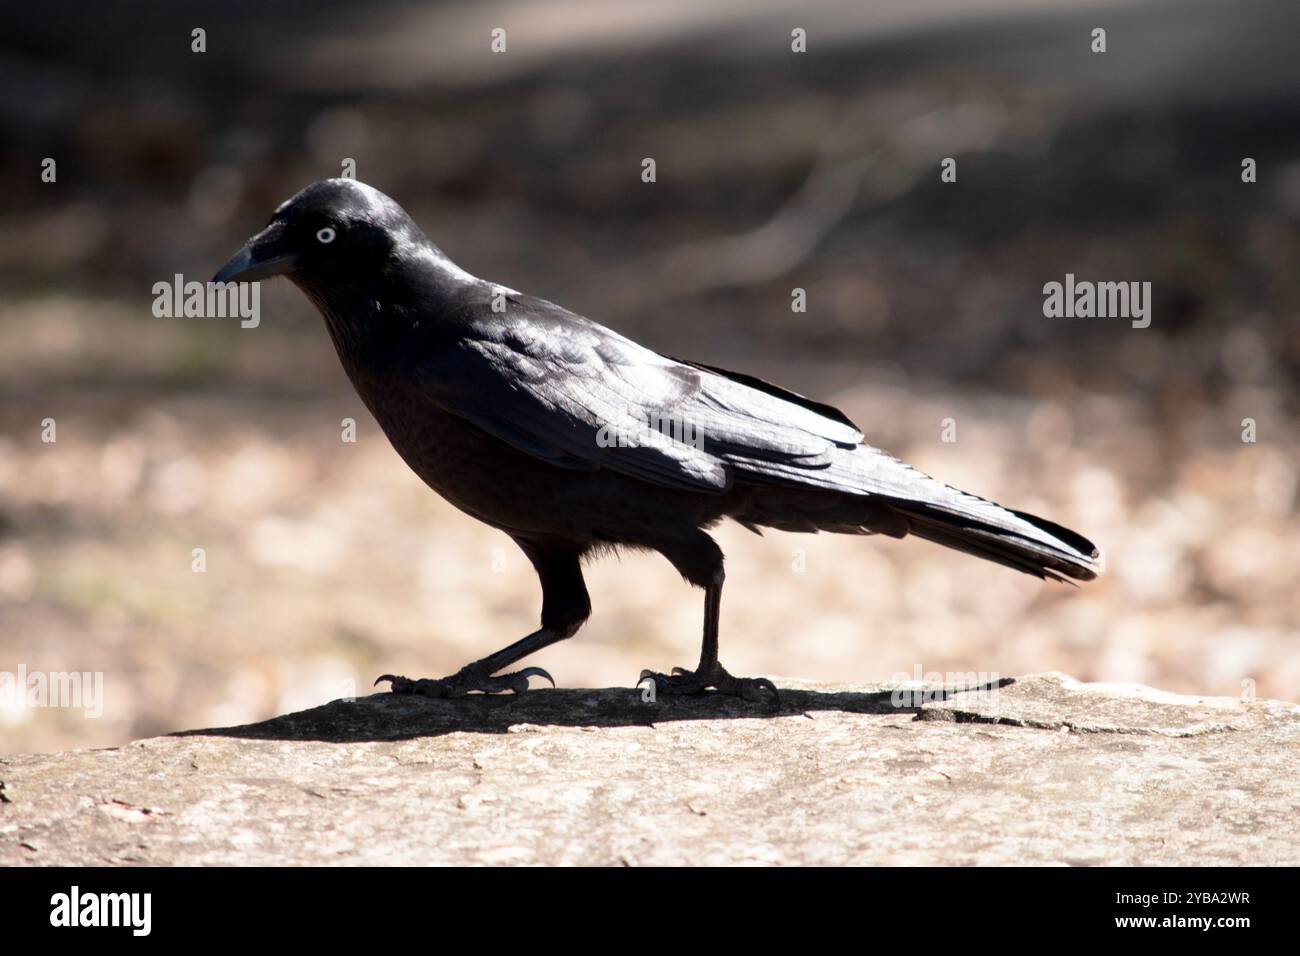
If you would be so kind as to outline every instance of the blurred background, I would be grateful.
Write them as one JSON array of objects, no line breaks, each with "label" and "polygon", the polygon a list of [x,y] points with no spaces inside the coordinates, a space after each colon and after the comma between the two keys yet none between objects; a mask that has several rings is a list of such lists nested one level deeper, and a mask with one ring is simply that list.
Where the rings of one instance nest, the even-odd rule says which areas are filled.
[{"label": "blurred background", "polygon": [[[258,329],[227,319],[154,318],[152,284],[209,277],[287,196],[355,159],[357,177],[394,196],[460,266],[596,318],[660,351],[757,374],[841,407],[880,445],[951,484],[1076,528],[1104,546],[1108,575],[1080,589],[1043,583],[922,542],[719,530],[729,560],[722,657],[733,672],[863,682],[912,673],[1065,671],[1083,679],[1143,682],[1178,692],[1300,699],[1296,401],[1300,367],[1300,6],[1292,0],[1156,0],[1062,5],[1051,0],[806,0],[802,2],[253,2],[140,4],[48,2],[4,10],[0,77],[0,671],[103,671],[105,713],[0,707],[0,753],[104,745],[177,729],[252,721],[360,692],[382,671],[439,677],[533,629],[540,604],[535,576],[508,539],[453,510],[408,472],[351,390],[316,313],[288,282],[264,283]],[[640,670],[695,662],[703,601],[656,555],[629,555],[589,569],[594,615],[580,635],[533,658],[568,686],[631,686]],[[1042,286],[1070,272],[1082,279],[1152,282],[1152,320],[1044,318]],[[940,183],[942,158],[957,159],[957,183]],[[339,440],[344,417],[358,420],[356,444]],[[1107,29],[1107,53],[1091,53],[1093,27]],[[1258,183],[1241,182],[1242,158],[1257,160]],[[807,54],[791,53],[793,28],[807,30]],[[57,159],[57,182],[41,182],[42,158]],[[791,312],[793,288],[807,290],[807,313]],[[41,442],[42,419],[56,419],[57,443]],[[641,182],[643,158],[656,159],[657,183]],[[489,50],[494,27],[506,29],[506,53]],[[206,30],[206,53],[191,52],[193,28]],[[190,571],[196,547],[206,549],[207,573]],[[1257,442],[1242,442],[1244,418],[1256,421]]]}]

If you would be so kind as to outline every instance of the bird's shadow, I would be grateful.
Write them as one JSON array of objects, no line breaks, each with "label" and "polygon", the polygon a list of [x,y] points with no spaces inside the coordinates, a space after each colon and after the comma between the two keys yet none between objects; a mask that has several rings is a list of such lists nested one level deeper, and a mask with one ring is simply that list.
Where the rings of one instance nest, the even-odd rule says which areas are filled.
[{"label": "bird's shadow", "polygon": [[171,736],[215,736],[250,739],[320,741],[337,743],[395,741],[438,736],[454,732],[500,734],[522,725],[603,728],[652,725],[684,720],[763,719],[831,711],[882,715],[919,714],[924,703],[948,700],[953,694],[978,690],[995,690],[1015,682],[1011,677],[983,684],[959,687],[853,692],[782,688],[779,703],[747,701],[714,693],[690,697],[658,697],[652,701],[639,688],[571,689],[538,689],[521,695],[473,696],[452,700],[382,693],[349,700],[337,700],[321,706],[248,725],[179,731]]}]

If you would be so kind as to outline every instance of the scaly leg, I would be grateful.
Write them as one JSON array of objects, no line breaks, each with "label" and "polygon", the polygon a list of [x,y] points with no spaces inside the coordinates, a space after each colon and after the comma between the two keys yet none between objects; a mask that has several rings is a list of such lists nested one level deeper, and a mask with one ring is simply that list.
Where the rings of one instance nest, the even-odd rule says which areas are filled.
[{"label": "scaly leg", "polygon": [[655,682],[656,693],[675,695],[689,695],[702,693],[710,687],[720,693],[755,701],[766,698],[779,705],[779,692],[773,683],[765,678],[740,678],[730,675],[720,663],[718,657],[718,638],[721,592],[725,576],[721,564],[721,553],[718,551],[718,564],[705,588],[704,629],[700,661],[695,672],[676,667],[668,675],[648,670],[641,671],[638,685],[648,680]]},{"label": "scaly leg", "polygon": [[388,674],[383,675],[374,682],[389,681],[393,693],[446,697],[462,697],[472,692],[495,693],[510,691],[521,693],[528,689],[528,679],[534,676],[543,677],[554,685],[554,681],[546,671],[538,667],[529,667],[515,672],[494,676],[499,671],[536,651],[573,635],[590,614],[590,603],[581,572],[578,552],[566,549],[558,550],[518,541],[537,571],[543,589],[542,627],[518,641],[482,659],[468,665],[455,674],[442,679],[414,679]]}]

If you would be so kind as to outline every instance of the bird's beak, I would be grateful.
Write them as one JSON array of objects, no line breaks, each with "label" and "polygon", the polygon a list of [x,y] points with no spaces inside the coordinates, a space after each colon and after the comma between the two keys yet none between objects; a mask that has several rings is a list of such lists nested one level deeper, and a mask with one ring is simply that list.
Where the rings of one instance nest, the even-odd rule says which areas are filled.
[{"label": "bird's beak", "polygon": [[279,223],[272,224],[252,238],[231,258],[213,278],[213,282],[248,282],[291,272],[297,265],[296,257],[283,246],[283,226]]}]

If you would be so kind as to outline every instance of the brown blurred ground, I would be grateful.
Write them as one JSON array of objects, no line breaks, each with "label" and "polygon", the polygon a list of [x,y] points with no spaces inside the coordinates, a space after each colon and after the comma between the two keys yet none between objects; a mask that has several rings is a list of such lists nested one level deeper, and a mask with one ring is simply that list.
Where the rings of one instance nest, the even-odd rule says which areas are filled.
[{"label": "brown blurred ground", "polygon": [[[104,670],[109,701],[100,721],[62,710],[0,713],[0,752],[98,745],[181,727],[246,722],[360,690],[380,671],[441,675],[531,629],[539,601],[532,572],[508,540],[452,510],[410,476],[353,395],[314,313],[287,283],[264,285],[261,328],[241,331],[233,320],[153,318],[151,285],[178,272],[205,279],[283,197],[356,157],[359,177],[389,192],[467,269],[571,306],[667,352],[754,372],[839,405],[878,443],[948,482],[1078,528],[1105,547],[1109,575],[1081,589],[1045,585],[922,543],[720,531],[729,559],[723,657],[734,671],[876,681],[900,672],[1064,670],[1089,680],[1140,681],[1183,692],[1296,698],[1300,677],[1295,390],[1300,374],[1300,66],[1293,54],[1300,13],[1293,3],[1134,3],[1058,15],[1030,1],[956,18],[951,4],[723,8],[553,5],[312,5],[312,16],[236,3],[213,15],[186,4],[147,18],[106,5],[68,17],[53,3],[0,45],[6,198],[0,218],[0,670]],[[632,555],[590,569],[595,615],[579,638],[537,656],[565,685],[631,684],[640,668],[690,663],[697,648],[701,601],[658,557]],[[1042,318],[1041,285],[1064,275],[1154,283],[1154,324]],[[506,26],[511,53],[488,55],[487,29]],[[209,53],[188,53],[189,28],[208,23]],[[1110,53],[1087,53],[1088,29],[1108,26]],[[789,54],[790,26],[808,26],[810,54]],[[39,183],[39,159],[59,157],[59,183]],[[958,157],[958,184],[938,184],[941,157]],[[1240,183],[1241,156],[1259,160],[1260,182]],[[659,183],[639,182],[641,157],[657,158]],[[359,420],[358,444],[339,442],[340,419]],[[39,442],[41,418],[58,420],[58,444]],[[808,289],[808,313],[789,312],[793,286]],[[193,547],[207,549],[208,573],[190,573]],[[1244,417],[1258,420],[1258,443],[1239,441]],[[942,419],[957,420],[957,443],[940,441]]]}]

